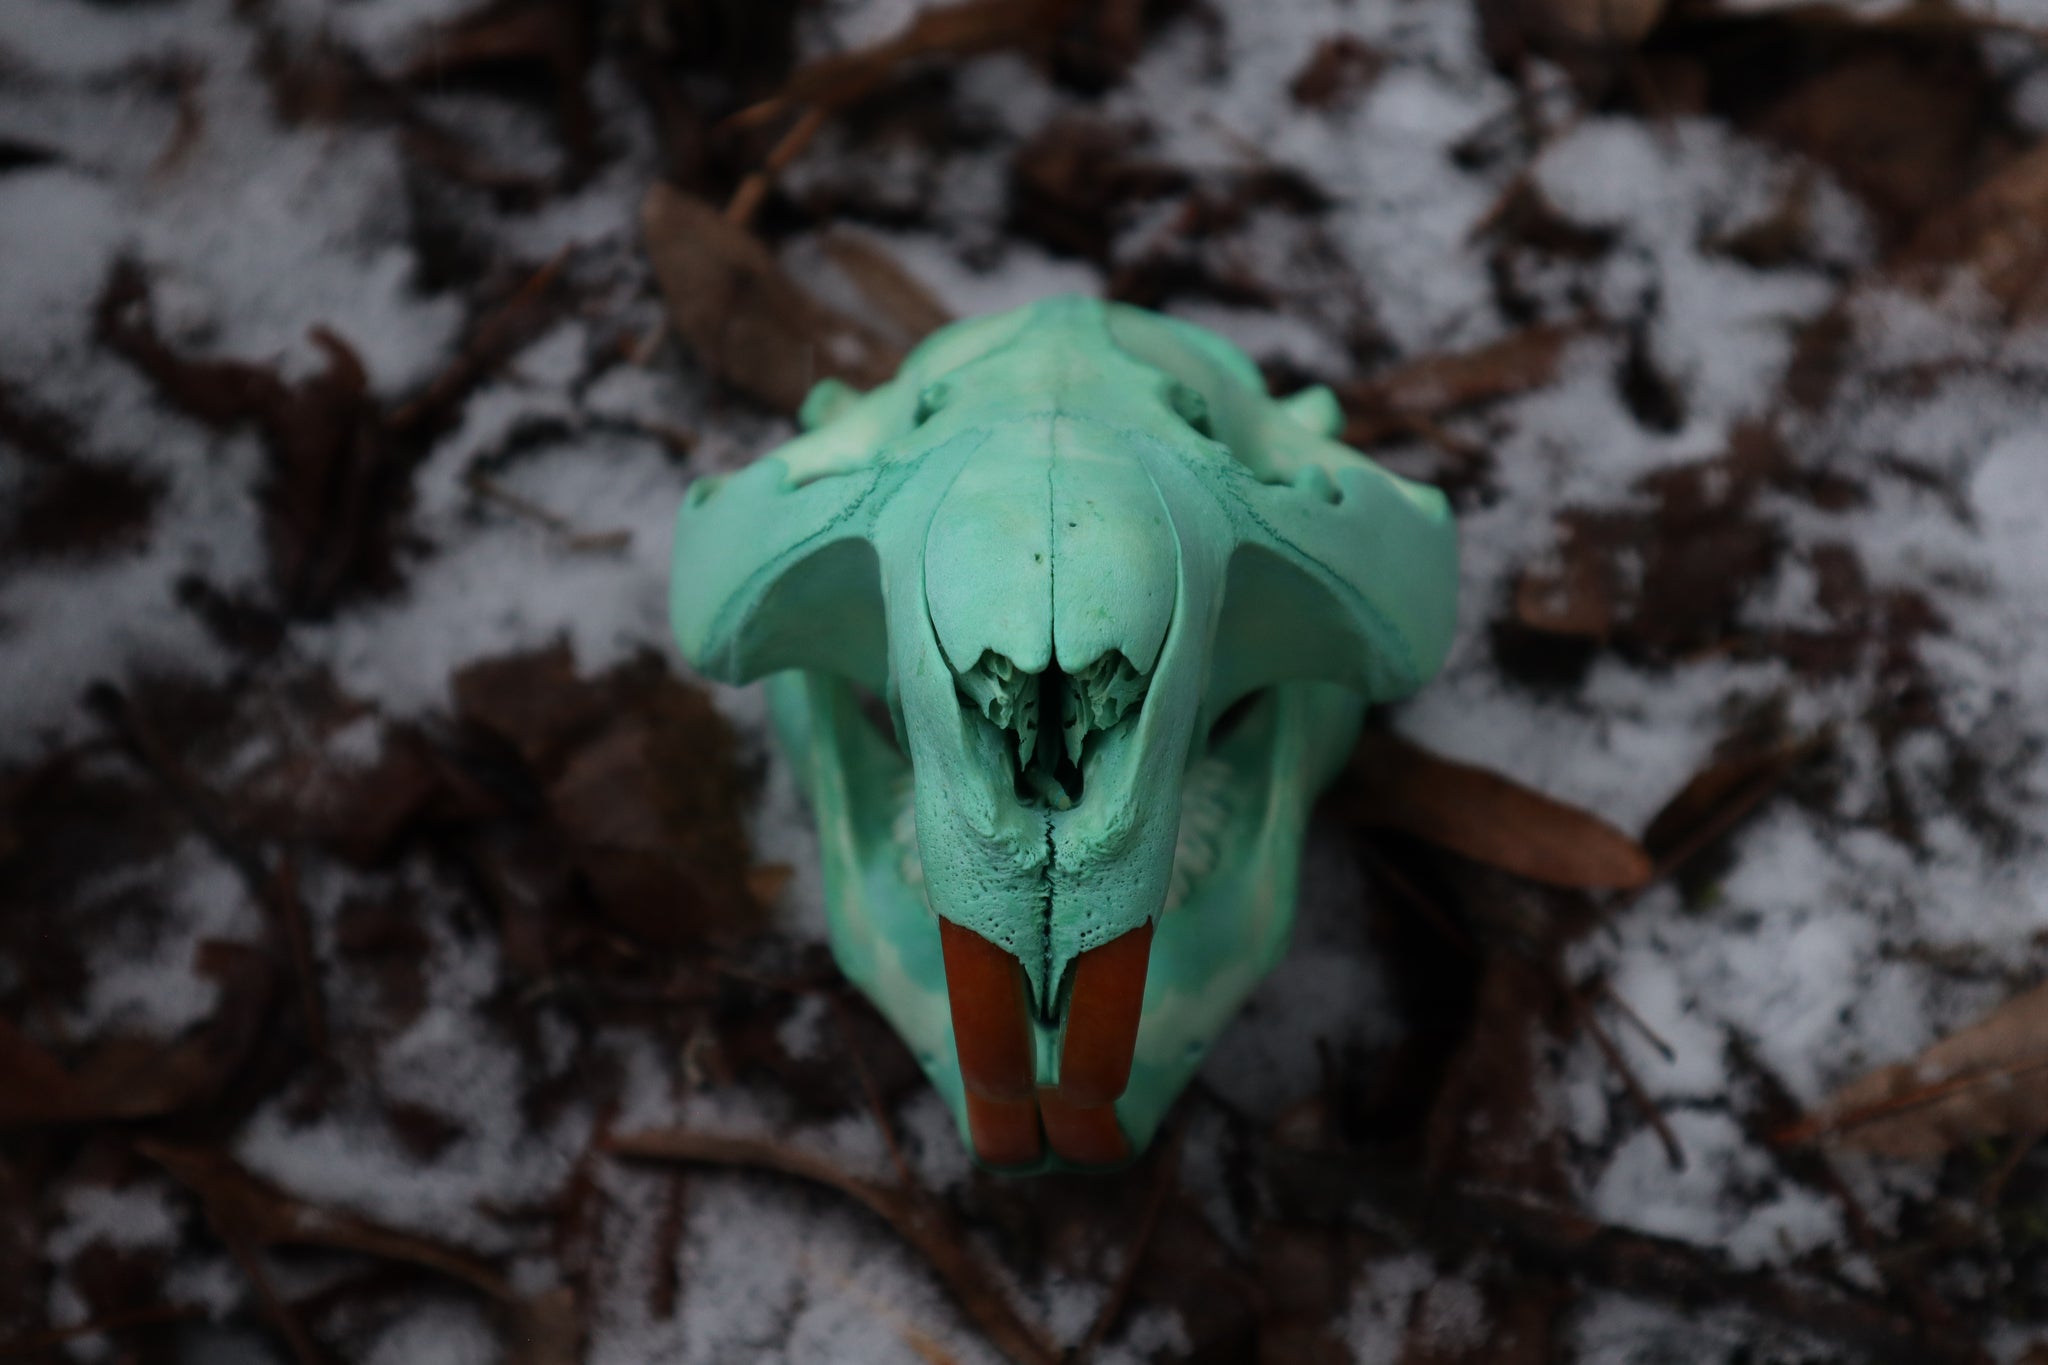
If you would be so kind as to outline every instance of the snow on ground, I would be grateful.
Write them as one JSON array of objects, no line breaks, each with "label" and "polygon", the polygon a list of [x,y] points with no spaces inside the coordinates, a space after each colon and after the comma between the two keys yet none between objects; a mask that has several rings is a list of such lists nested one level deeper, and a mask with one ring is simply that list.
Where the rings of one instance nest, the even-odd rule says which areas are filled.
[{"label": "snow on ground", "polygon": [[[1906,1057],[2040,971],[2048,912],[2048,416],[2027,386],[1956,373],[1925,393],[1873,389],[1814,418],[1799,442],[1870,481],[1871,497],[1845,511],[1776,507],[1790,547],[1750,626],[1799,628],[1817,611],[1807,550],[1833,540],[1855,546],[1875,584],[1926,592],[1947,625],[1926,651],[1954,735],[1886,756],[1867,737],[1878,680],[1867,671],[1806,690],[1778,662],[1713,657],[1655,669],[1603,657],[1574,688],[1536,692],[1501,675],[1487,638],[1519,571],[1551,550],[1560,509],[1616,502],[1639,476],[1713,455],[1771,406],[1797,334],[1875,254],[1855,199],[1815,170],[1713,122],[1585,116],[1568,123],[1527,172],[1564,218],[1619,240],[1595,266],[1534,284],[1542,307],[1647,315],[1649,352],[1686,398],[1681,422],[1648,431],[1613,383],[1619,340],[1579,341],[1554,382],[1491,411],[1480,428],[1496,472],[1488,498],[1463,508],[1465,622],[1448,673],[1397,717],[1404,733],[1638,828],[1705,759],[1733,716],[1788,698],[1795,730],[1839,726],[1843,773],[1828,807],[1780,802],[1742,831],[1707,912],[1674,887],[1658,887],[1575,951],[1574,971],[1604,977],[1672,1047],[1668,1059],[1629,1030],[1619,1040],[1690,1157],[1680,1174],[1590,1048],[1566,1067],[1575,1180],[1594,1215],[1769,1268],[1846,1246],[1840,1208],[1804,1190],[1764,1191],[1770,1159],[1731,1117],[1730,1039],[1741,1039],[1805,1103],[1866,1068]],[[387,130],[283,125],[256,70],[256,40],[229,0],[126,6],[15,0],[0,15],[0,134],[51,151],[48,165],[0,174],[0,378],[73,426],[81,449],[130,463],[164,490],[147,537],[99,558],[12,566],[0,580],[0,753],[17,762],[91,728],[77,701],[87,683],[164,667],[216,676],[229,662],[176,593],[189,573],[234,592],[261,573],[252,436],[216,434],[167,408],[136,370],[92,346],[94,302],[117,259],[143,261],[166,334],[206,354],[318,367],[308,329],[328,326],[361,354],[377,394],[410,392],[450,360],[462,305],[429,283],[409,241],[414,200]],[[651,326],[659,309],[633,235],[637,194],[657,172],[649,131],[624,118],[634,141],[578,193],[531,214],[466,199],[461,216],[484,255],[536,264],[566,249],[604,288],[600,322],[564,321],[477,394],[421,467],[404,591],[294,632],[291,648],[392,719],[445,713],[449,675],[467,661],[566,639],[586,672],[665,644],[664,571],[671,513],[692,473],[748,459],[789,430],[722,400],[672,347],[640,367],[599,339]],[[1147,125],[1156,157],[1203,173],[1286,167],[1339,194],[1315,226],[1253,214],[1224,245],[1283,286],[1279,312],[1193,301],[1179,310],[1298,372],[1345,379],[1362,325],[1325,277],[1361,280],[1378,345],[1401,357],[1486,343],[1506,333],[1472,234],[1520,168],[1463,169],[1455,148],[1509,114],[1517,91],[1485,62],[1469,6],[1392,0],[1267,0],[1169,24],[1099,112]],[[827,1197],[748,1178],[696,1179],[680,1258],[683,1314],[651,1322],[645,1284],[599,1285],[588,1359],[604,1362],[896,1361],[919,1333],[962,1362],[993,1360],[917,1262],[875,1224]],[[505,1112],[512,1044],[468,1008],[504,984],[478,940],[439,937],[428,962],[430,1005],[374,1066],[377,1088],[458,1105],[469,1127],[425,1166],[342,1107],[311,1126],[273,1106],[240,1139],[242,1159],[299,1193],[498,1251],[503,1232],[478,1201],[510,1206],[559,1184],[593,1117],[571,1112],[539,1140]],[[844,168],[835,129],[788,176],[799,189],[850,174],[929,188],[934,230],[872,232],[950,307],[964,314],[1101,284],[1100,271],[1005,237],[1001,156],[1074,99],[1013,56],[989,56],[959,74],[991,126],[989,150],[931,165]],[[1214,1053],[1202,1084],[1244,1113],[1269,1121],[1316,1086],[1318,1045],[1386,1041],[1382,967],[1355,919],[1361,888],[1335,830],[1317,826],[1296,950]],[[163,862],[181,944],[106,943],[78,1029],[118,1018],[170,1030],[206,1012],[208,983],[185,968],[190,945],[251,915],[234,882],[202,849]],[[1752,1328],[1606,1294],[1574,1320],[1573,1360],[1751,1360]],[[1454,1337],[1479,1299],[1410,1256],[1366,1263],[1341,1334],[1361,1362],[1391,1360],[1419,1302]],[[2017,364],[2043,342],[1995,334],[1964,298],[1937,305],[1877,293],[1862,303],[1897,362],[1970,353]],[[280,6],[287,21],[389,69],[459,7],[442,0]],[[467,1306],[432,1301],[378,1329],[365,1360],[450,1365],[493,1359],[489,1326]],[[1390,58],[1384,77],[1340,109],[1304,111],[1283,94],[1320,39],[1350,31]],[[777,766],[754,821],[764,856],[800,865],[783,909],[790,934],[822,933],[804,816]],[[1814,181],[1810,248],[1793,264],[1759,269],[1702,247],[1766,215],[1800,177]],[[133,63],[175,55],[200,66],[198,143],[163,165],[175,104],[113,80]],[[166,1213],[150,1189],[72,1207],[58,1239],[158,1239]],[[1964,746],[1991,754],[2007,839],[1970,827],[1939,796]],[[628,1209],[618,1264],[648,1264],[662,1176],[611,1170],[602,1177]],[[912,5],[836,5],[805,30],[817,51],[891,32]],[[623,549],[583,549],[473,490],[481,461],[504,487],[588,533],[624,532]],[[913,1157],[937,1184],[965,1176],[949,1129],[930,1104],[912,1118]],[[1195,1127],[1185,1179],[1230,1224],[1229,1173]],[[638,1121],[697,1111],[666,1092],[659,1061],[635,1056]],[[1175,1322],[1138,1318],[1104,1358],[1137,1361],[1180,1340]],[[1878,1216],[1920,1177],[1874,1165],[1852,1174]],[[1877,466],[1898,450],[1938,470],[1961,504]],[[1888,782],[1918,796],[1915,840],[1878,818]],[[359,875],[336,872],[312,897],[324,937]],[[206,1360],[276,1360],[265,1339],[220,1335]],[[759,699],[721,691],[729,717],[765,751]],[[1094,1306],[1045,1290],[1044,1314],[1078,1335]],[[577,435],[499,459],[520,427],[551,423]],[[881,1160],[870,1134],[811,1137],[861,1164]],[[1970,968],[1959,978],[1898,949],[1937,944]],[[688,466],[638,427],[694,431]],[[2048,1338],[2015,1329],[2001,1346],[2009,1359]],[[1139,253],[1153,223],[1125,226],[1118,251]],[[84,1314],[60,1283],[52,1318]],[[773,1120],[729,1099],[733,1122]]]}]

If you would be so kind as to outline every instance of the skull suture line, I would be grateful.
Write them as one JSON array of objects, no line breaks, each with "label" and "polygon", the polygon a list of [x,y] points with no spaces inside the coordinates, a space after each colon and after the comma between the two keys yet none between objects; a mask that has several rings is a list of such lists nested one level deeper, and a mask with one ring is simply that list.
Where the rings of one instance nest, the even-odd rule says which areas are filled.
[{"label": "skull suture line", "polygon": [[1141,1150],[1221,1029],[1287,946],[1308,807],[1351,749],[1365,704],[1409,694],[1441,666],[1455,618],[1457,555],[1451,514],[1438,491],[1400,479],[1335,440],[1340,413],[1326,388],[1275,402],[1244,353],[1205,329],[1135,308],[1065,297],[943,329],[918,348],[893,380],[864,395],[828,380],[804,404],[803,435],[739,473],[695,483],[678,518],[672,612],[683,654],[707,675],[736,683],[766,676],[778,728],[819,821],[828,917],[837,962],[907,1040],[983,1164],[1013,1170],[1114,1165]]}]

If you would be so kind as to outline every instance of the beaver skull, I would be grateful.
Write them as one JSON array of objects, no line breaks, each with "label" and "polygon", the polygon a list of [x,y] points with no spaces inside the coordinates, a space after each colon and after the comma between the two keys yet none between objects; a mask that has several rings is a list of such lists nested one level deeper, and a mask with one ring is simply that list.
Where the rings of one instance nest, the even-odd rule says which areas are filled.
[{"label": "beaver skull", "polygon": [[1346,759],[1366,703],[1406,696],[1440,667],[1453,629],[1457,572],[1454,526],[1441,493],[1396,477],[1334,439],[1340,415],[1326,388],[1275,402],[1247,356],[1208,330],[1132,307],[1064,297],[938,331],[871,393],[825,381],[803,405],[805,434],[739,472],[692,485],[677,526],[671,615],[684,656],[703,673],[734,684],[767,676],[778,730],[818,818],[831,940],[838,963],[908,1042],[983,1164],[1009,1170],[1117,1164],[1143,1148],[1218,1033],[1287,946],[1304,823],[1315,795]]}]

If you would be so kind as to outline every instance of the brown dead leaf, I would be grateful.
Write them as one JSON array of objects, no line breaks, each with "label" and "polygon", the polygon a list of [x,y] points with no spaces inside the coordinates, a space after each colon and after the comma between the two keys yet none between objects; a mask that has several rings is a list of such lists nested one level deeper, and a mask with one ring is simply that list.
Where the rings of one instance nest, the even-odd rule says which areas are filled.
[{"label": "brown dead leaf", "polygon": [[251,690],[215,745],[230,745],[244,753],[260,748],[263,760],[240,767],[231,786],[218,795],[236,830],[268,839],[310,839],[357,863],[379,861],[432,801],[442,783],[422,740],[411,729],[387,723],[371,706],[346,694],[329,674],[318,672],[281,682],[273,689]]},{"label": "brown dead leaf", "polygon": [[2048,1130],[2048,984],[2019,995],[1985,1017],[1926,1049],[1915,1060],[1879,1069],[1839,1089],[1805,1119],[1777,1136],[1787,1146],[1826,1136],[1843,1145],[1884,1156],[1905,1159],[1933,1159],[1975,1140]]},{"label": "brown dead leaf", "polygon": [[1371,379],[1348,384],[1338,392],[1349,418],[1343,437],[1348,444],[1363,446],[1414,433],[1417,426],[1464,410],[1539,388],[1551,382],[1570,343],[1586,331],[1582,325],[1543,324],[1522,330],[1471,351],[1424,356]]},{"label": "brown dead leaf", "polygon": [[1117,230],[1126,213],[1187,186],[1189,177],[1183,169],[1141,156],[1143,129],[1129,122],[1063,113],[1051,119],[1017,150],[1010,167],[1010,211],[1016,230],[1064,251],[1110,265],[1115,254]]},{"label": "brown dead leaf", "polygon": [[124,463],[91,457],[80,449],[79,435],[71,423],[26,401],[4,377],[0,377],[0,448],[10,448],[25,457],[15,466],[17,482],[0,511],[0,560],[96,553],[136,541],[146,533],[163,490],[160,482]]},{"label": "brown dead leaf", "polygon": [[1959,271],[1967,271],[2003,310],[2008,323],[2015,326],[2039,319],[2048,305],[2048,141],[2014,159],[1948,210],[1934,214],[1901,253],[1889,263],[1886,273],[1893,282],[1931,297],[1947,289]]},{"label": "brown dead leaf", "polygon": [[1898,242],[1928,213],[1955,203],[1985,169],[1974,156],[1985,128],[1996,126],[1996,94],[1977,63],[1943,60],[1894,46],[1857,51],[1796,85],[1788,96],[1764,114],[1756,131],[1795,148],[1829,169],[1874,208],[1887,241]]},{"label": "brown dead leaf", "polygon": [[507,739],[534,772],[544,778],[554,775],[572,748],[595,732],[615,709],[603,690],[578,677],[573,656],[566,642],[559,641],[545,648],[470,662],[452,675],[451,690],[457,711],[463,719]]},{"label": "brown dead leaf", "polygon": [[904,1241],[921,1254],[967,1315],[987,1336],[991,1344],[1019,1365],[1057,1365],[1064,1357],[1042,1329],[1024,1319],[999,1279],[983,1262],[947,1210],[920,1191],[892,1188],[852,1175],[822,1157],[764,1139],[723,1136],[680,1129],[660,1129],[610,1137],[605,1146],[623,1157],[716,1165],[780,1173],[840,1191],[883,1219]]},{"label": "brown dead leaf", "polygon": [[1606,641],[1614,627],[1615,605],[1608,564],[1590,544],[1576,537],[1567,537],[1560,551],[1561,564],[1558,568],[1528,569],[1517,579],[1514,598],[1515,618],[1522,626],[1545,634]]},{"label": "brown dead leaf", "polygon": [[1570,1189],[1563,1135],[1543,1099],[1553,1079],[1538,1062],[1547,1048],[1561,1052],[1570,1007],[1554,971],[1511,953],[1494,953],[1484,966],[1468,1034],[1452,1059],[1429,1111],[1424,1146],[1432,1178],[1564,1198]]},{"label": "brown dead leaf", "polygon": [[1351,760],[1346,813],[1359,824],[1397,830],[1479,862],[1547,885],[1585,889],[1631,889],[1647,882],[1654,870],[1649,856],[1635,841],[1595,815],[1535,792],[1488,770],[1447,760],[1385,732],[1367,733]]},{"label": "brown dead leaf", "polygon": [[1668,0],[1476,0],[1486,45],[1499,63],[1514,64],[1537,54],[1559,62],[1583,87],[1594,88],[1611,81],[1615,66],[1638,57],[1632,50],[1648,36],[1664,16]]},{"label": "brown dead leaf", "polygon": [[1385,54],[1351,33],[1337,33],[1324,38],[1291,81],[1289,91],[1295,102],[1309,108],[1327,110],[1353,102],[1377,81],[1387,62]]},{"label": "brown dead leaf", "polygon": [[327,610],[350,591],[389,587],[398,580],[395,558],[399,525],[409,502],[409,470],[369,392],[368,377],[356,352],[337,334],[317,326],[310,337],[325,356],[326,369],[290,385],[268,368],[237,361],[193,360],[177,353],[156,331],[147,284],[140,267],[127,261],[116,268],[98,306],[98,330],[104,343],[141,369],[170,401],[198,420],[220,429],[251,421],[262,432],[269,459],[259,493],[273,581],[288,610],[306,615]]},{"label": "brown dead leaf", "polygon": [[513,1302],[507,1328],[511,1341],[504,1365],[583,1365],[582,1347],[586,1328],[583,1312],[575,1291],[563,1285]]},{"label": "brown dead leaf", "polygon": [[1718,647],[1739,629],[1739,614],[1749,591],[1776,567],[1781,548],[1780,532],[1760,507],[1759,492],[1784,473],[1784,448],[1766,427],[1738,427],[1725,454],[1662,470],[1637,482],[1627,504],[1611,508],[1571,508],[1559,517],[1559,546],[1551,562],[1530,568],[1517,582],[1514,606],[1518,624],[1530,631],[1617,646],[1652,659],[1677,660]]},{"label": "brown dead leaf", "polygon": [[729,223],[717,208],[660,183],[648,191],[641,210],[642,232],[676,332],[708,371],[741,391],[783,412],[795,412],[815,382],[833,376],[864,390],[889,378],[902,355],[866,326],[828,308],[791,280],[761,241]]},{"label": "brown dead leaf", "polygon": [[952,320],[952,315],[923,282],[902,265],[893,255],[867,235],[837,228],[824,237],[823,247],[836,266],[854,283],[871,305],[899,331],[907,344],[913,345]]},{"label": "brown dead leaf", "polygon": [[246,945],[210,940],[200,947],[195,966],[218,983],[222,1002],[213,1016],[181,1038],[168,1042],[114,1036],[91,1045],[70,1067],[0,1017],[0,1129],[148,1119],[188,1111],[219,1098],[263,1039],[277,994],[278,974],[267,955]]},{"label": "brown dead leaf", "polygon": [[1355,1358],[1342,1342],[1338,1329],[1353,1293],[1355,1266],[1340,1231],[1280,1222],[1267,1224],[1257,1233],[1257,1266],[1263,1299],[1258,1343],[1260,1360],[1285,1361],[1292,1365],[1347,1365]]},{"label": "brown dead leaf", "polygon": [[638,686],[620,687],[613,723],[571,754],[548,792],[550,808],[609,919],[640,940],[672,947],[742,936],[760,927],[760,909],[747,884],[751,860],[737,796],[742,787],[732,734],[706,694],[662,671],[649,670]]}]

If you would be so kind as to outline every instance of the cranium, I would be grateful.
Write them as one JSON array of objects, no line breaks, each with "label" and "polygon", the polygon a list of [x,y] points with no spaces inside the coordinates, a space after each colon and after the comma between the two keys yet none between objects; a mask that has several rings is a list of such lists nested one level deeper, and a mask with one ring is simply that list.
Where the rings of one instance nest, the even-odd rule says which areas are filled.
[{"label": "cranium", "polygon": [[706,675],[736,683],[767,676],[779,734],[815,807],[834,956],[912,1048],[983,1164],[1009,1170],[1115,1165],[1143,1149],[1216,1035],[1286,948],[1300,852],[1309,805],[1351,749],[1365,704],[1409,694],[1439,668],[1453,628],[1457,571],[1454,526],[1441,493],[1396,477],[1334,439],[1340,415],[1326,388],[1275,402],[1247,356],[1208,330],[1133,307],[1065,297],[938,331],[871,393],[825,381],[803,405],[804,434],[738,473],[693,484],[678,520],[671,612],[683,654]]}]

